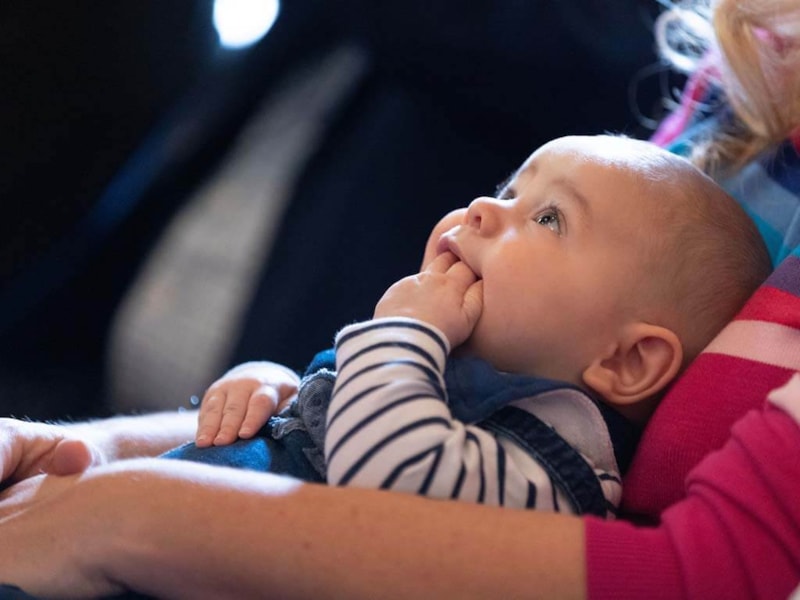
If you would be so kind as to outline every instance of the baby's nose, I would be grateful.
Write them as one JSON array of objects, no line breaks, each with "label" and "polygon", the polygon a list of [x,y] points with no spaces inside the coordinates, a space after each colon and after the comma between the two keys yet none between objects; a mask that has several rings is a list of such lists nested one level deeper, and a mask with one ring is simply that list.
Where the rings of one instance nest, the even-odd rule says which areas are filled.
[{"label": "baby's nose", "polygon": [[472,201],[468,208],[466,216],[466,224],[471,227],[477,230],[482,234],[489,235],[495,232],[501,223],[501,214],[502,208],[496,199],[487,197],[479,197]]}]

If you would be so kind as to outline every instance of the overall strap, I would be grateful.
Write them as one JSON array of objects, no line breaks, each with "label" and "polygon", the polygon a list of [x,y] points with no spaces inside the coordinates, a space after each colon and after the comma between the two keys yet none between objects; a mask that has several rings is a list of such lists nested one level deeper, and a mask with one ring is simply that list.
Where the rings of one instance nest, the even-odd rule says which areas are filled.
[{"label": "overall strap", "polygon": [[498,411],[489,418],[481,422],[480,426],[497,435],[509,438],[534,457],[546,471],[551,479],[566,495],[580,514],[591,514],[603,517],[607,515],[608,505],[597,477],[593,470],[580,453],[548,425],[535,416],[519,408],[508,406]]}]

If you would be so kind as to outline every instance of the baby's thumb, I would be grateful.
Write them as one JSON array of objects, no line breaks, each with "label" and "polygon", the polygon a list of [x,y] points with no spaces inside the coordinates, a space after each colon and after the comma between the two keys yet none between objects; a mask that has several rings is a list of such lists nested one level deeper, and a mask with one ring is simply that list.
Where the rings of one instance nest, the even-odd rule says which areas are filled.
[{"label": "baby's thumb", "polygon": [[476,280],[467,290],[464,296],[462,307],[465,315],[469,323],[474,327],[478,320],[482,312],[483,304],[483,284],[482,280]]},{"label": "baby's thumb", "polygon": [[53,457],[47,469],[48,474],[66,476],[81,473],[90,467],[100,465],[103,461],[100,452],[82,440],[72,439],[66,439],[60,441],[54,449]]}]

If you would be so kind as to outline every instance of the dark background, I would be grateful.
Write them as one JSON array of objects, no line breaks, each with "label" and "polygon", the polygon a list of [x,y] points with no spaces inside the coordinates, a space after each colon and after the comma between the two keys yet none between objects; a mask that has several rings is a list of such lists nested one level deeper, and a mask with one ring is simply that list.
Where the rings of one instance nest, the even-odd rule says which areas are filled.
[{"label": "dark background", "polygon": [[657,10],[655,1],[482,1],[406,0],[402,2],[284,0],[278,21],[264,40],[246,51],[221,51],[211,21],[211,0],[84,0],[75,3],[19,0],[0,4],[0,329],[0,413],[50,418],[102,415],[107,409],[103,360],[113,312],[153,243],[190,191],[210,173],[255,105],[273,90],[273,82],[302,63],[345,42],[358,44],[368,56],[368,66],[332,123],[301,177],[229,362],[269,357],[299,369],[347,322],[370,317],[375,301],[391,282],[415,269],[431,223],[447,211],[493,190],[535,147],[551,138],[571,133],[623,132],[639,137],[648,135],[635,116],[635,109],[657,117],[660,88],[651,82],[635,83],[642,70],[656,63],[650,22]]}]

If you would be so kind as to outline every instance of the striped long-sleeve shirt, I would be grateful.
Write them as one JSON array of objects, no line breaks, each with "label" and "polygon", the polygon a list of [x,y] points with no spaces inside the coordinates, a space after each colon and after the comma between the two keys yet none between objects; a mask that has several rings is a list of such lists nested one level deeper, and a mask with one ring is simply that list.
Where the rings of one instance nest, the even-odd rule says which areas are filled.
[{"label": "striped long-sleeve shirt", "polygon": [[[513,507],[578,512],[582,509],[564,484],[577,473],[556,472],[538,459],[540,452],[514,430],[490,426],[491,419],[473,425],[455,419],[448,405],[443,374],[449,350],[446,338],[435,328],[413,319],[387,318],[352,325],[340,331],[336,341],[337,379],[327,416],[325,448],[329,484],[398,490],[431,496]],[[514,421],[532,419],[544,425],[546,437],[566,440],[581,463],[579,471],[592,480],[580,483],[598,488],[605,515],[613,514],[621,496],[620,478],[608,428],[597,405],[581,391],[566,387],[512,401]]]}]

